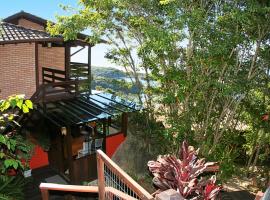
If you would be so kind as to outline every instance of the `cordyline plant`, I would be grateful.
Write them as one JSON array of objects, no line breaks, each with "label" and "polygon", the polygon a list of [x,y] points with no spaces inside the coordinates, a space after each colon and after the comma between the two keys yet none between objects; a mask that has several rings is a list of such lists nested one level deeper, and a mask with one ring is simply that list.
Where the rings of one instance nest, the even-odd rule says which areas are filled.
[{"label": "cordyline plant", "polygon": [[200,159],[198,157],[198,153],[199,149],[195,150],[193,146],[188,146],[188,144],[185,140],[182,144],[179,154],[179,158],[173,155],[167,155],[159,156],[156,161],[149,161],[148,166],[150,171],[154,176],[153,180],[153,184],[159,189],[157,192],[166,190],[171,188],[178,191],[185,199],[200,200],[213,200],[217,199],[221,186],[215,185],[216,177],[214,176],[208,179],[202,176],[202,173],[207,172],[214,172],[218,166],[216,162],[206,162],[204,158]]}]

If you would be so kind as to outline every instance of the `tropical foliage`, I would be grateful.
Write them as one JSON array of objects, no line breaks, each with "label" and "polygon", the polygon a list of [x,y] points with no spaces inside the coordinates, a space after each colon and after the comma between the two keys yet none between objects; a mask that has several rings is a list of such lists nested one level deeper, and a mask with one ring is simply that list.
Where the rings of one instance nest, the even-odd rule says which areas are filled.
[{"label": "tropical foliage", "polygon": [[218,165],[214,162],[205,162],[204,158],[198,159],[198,150],[195,150],[193,146],[189,146],[185,140],[182,144],[179,155],[179,158],[173,155],[166,155],[158,157],[157,161],[149,161],[148,166],[150,171],[154,176],[153,180],[153,184],[157,187],[162,191],[166,190],[171,188],[176,190],[186,199],[202,199],[206,200],[211,199],[216,199],[221,187],[215,185],[216,179],[214,175],[209,179],[207,179],[201,175],[205,172],[211,172],[211,167]]}]

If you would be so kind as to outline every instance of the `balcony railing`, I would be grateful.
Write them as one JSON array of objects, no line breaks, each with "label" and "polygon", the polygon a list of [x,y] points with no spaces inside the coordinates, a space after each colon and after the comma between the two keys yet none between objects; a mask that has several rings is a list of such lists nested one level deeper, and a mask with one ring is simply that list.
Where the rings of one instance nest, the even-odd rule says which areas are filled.
[{"label": "balcony railing", "polygon": [[43,67],[42,70],[42,83],[44,84],[58,82],[62,82],[66,81],[66,72],[62,70],[50,68]]},{"label": "balcony railing", "polygon": [[89,68],[88,64],[84,63],[72,62],[70,62],[70,77],[71,79],[82,80],[88,80],[89,78]]}]

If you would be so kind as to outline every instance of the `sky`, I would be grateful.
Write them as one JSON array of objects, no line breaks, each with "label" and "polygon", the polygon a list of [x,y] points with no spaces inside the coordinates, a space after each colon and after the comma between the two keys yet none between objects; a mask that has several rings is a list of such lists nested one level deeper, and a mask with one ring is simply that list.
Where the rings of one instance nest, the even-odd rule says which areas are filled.
[{"label": "sky", "polygon": [[[24,11],[40,17],[46,19],[56,22],[55,17],[56,14],[61,15],[66,15],[70,14],[66,12],[60,8],[59,4],[70,5],[76,8],[77,0],[0,0],[1,4],[0,20],[23,10]],[[112,67],[117,67],[104,58],[105,53],[109,47],[103,44],[99,44],[92,48],[92,65],[95,66],[107,67],[111,66]],[[72,57],[72,61],[81,62],[87,62],[87,50],[85,49],[76,55]],[[75,51],[75,49],[72,50]]]}]

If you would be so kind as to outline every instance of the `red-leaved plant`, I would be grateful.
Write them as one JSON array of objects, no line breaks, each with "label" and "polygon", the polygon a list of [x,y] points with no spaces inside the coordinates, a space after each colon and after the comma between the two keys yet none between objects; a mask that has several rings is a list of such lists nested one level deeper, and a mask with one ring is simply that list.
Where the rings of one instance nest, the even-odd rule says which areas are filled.
[{"label": "red-leaved plant", "polygon": [[218,166],[216,162],[206,162],[204,158],[200,159],[198,157],[198,151],[200,150],[195,150],[193,146],[189,146],[185,140],[181,146],[179,154],[179,158],[173,155],[167,155],[159,156],[156,161],[149,161],[148,166],[150,171],[154,176],[153,180],[153,184],[160,190],[158,191],[163,191],[171,188],[177,190],[185,199],[196,200],[213,200],[217,199],[218,194],[222,187],[215,185],[216,180],[216,176],[212,176],[209,180],[202,176],[198,178],[202,173],[207,172],[213,172],[217,170]]}]

